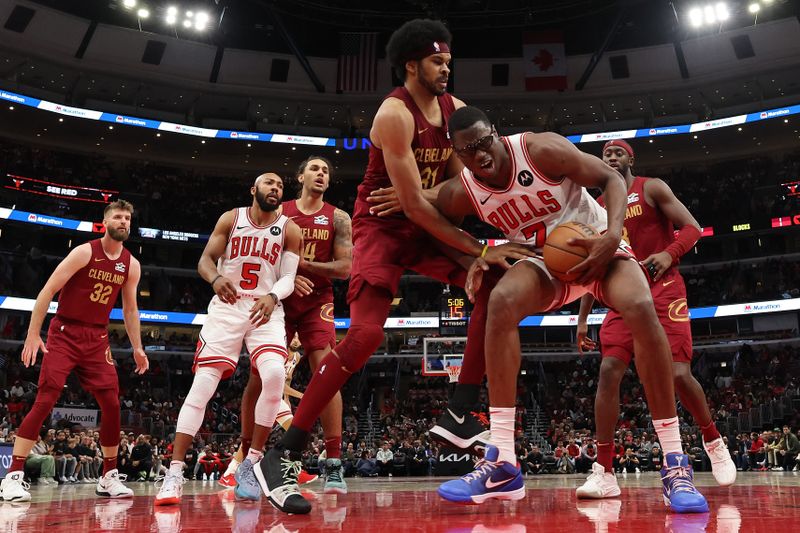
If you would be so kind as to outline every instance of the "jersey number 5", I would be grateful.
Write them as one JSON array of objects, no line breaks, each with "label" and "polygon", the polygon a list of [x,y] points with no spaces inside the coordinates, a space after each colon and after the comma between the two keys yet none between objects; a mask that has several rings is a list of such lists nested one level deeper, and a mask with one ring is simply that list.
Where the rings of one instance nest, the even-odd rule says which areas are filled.
[{"label": "jersey number 5", "polygon": [[240,286],[243,290],[254,290],[258,285],[259,277],[258,273],[261,267],[261,263],[244,263],[242,266]]},{"label": "jersey number 5", "polygon": [[546,239],[546,226],[543,221],[538,223],[532,224],[521,229],[521,231],[526,241],[531,241],[533,237],[534,247],[541,248],[544,246]]}]

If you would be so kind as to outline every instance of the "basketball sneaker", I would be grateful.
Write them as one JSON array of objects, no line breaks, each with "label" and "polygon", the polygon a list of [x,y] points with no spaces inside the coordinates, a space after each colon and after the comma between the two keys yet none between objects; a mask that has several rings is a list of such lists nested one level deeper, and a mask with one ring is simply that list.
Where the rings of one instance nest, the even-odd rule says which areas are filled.
[{"label": "basketball sneaker", "polygon": [[678,513],[704,513],[709,511],[708,504],[705,498],[696,488],[693,481],[693,471],[686,454],[670,453],[665,455],[664,466],[661,471],[664,503],[674,511]]},{"label": "basketball sneaker", "polygon": [[300,453],[284,449],[282,445],[278,444],[270,449],[254,470],[255,476],[262,490],[272,505],[282,512],[296,514],[308,514],[311,510],[311,505],[300,493],[298,485],[298,477],[301,470]]},{"label": "basketball sneaker", "polygon": [[4,478],[0,484],[0,494],[2,494],[2,500],[9,502],[25,502],[30,501],[31,497],[30,493],[26,490],[31,487],[28,483],[24,481],[24,471],[16,471],[10,473]]},{"label": "basketball sneaker", "polygon": [[234,490],[237,499],[243,500],[260,501],[261,491],[258,482],[255,477],[254,472],[254,466],[249,458],[245,458],[243,462],[238,467],[235,474],[236,486]]},{"label": "basketball sneaker", "polygon": [[610,498],[620,496],[621,492],[616,477],[613,473],[606,473],[604,467],[596,461],[592,466],[592,471],[583,485],[576,489],[576,494],[577,498],[597,499]]},{"label": "basketball sneaker", "polygon": [[715,479],[720,486],[728,486],[735,482],[737,475],[736,467],[731,457],[729,450],[721,437],[707,443],[703,439],[703,446],[711,462],[712,472]]},{"label": "basketball sneaker", "polygon": [[180,507],[155,507],[153,510],[153,515],[155,519],[156,533],[174,533],[181,530],[181,516]]},{"label": "basketball sneaker", "polygon": [[665,518],[664,531],[667,533],[706,533],[708,524],[710,517],[709,513],[702,513],[700,514],[667,514]]},{"label": "basketball sneaker", "polygon": [[235,474],[240,464],[235,458],[232,458],[226,470],[223,474],[218,481],[218,484],[222,485],[222,486],[231,488],[236,486]]},{"label": "basketball sneaker", "polygon": [[323,482],[323,493],[329,494],[327,493],[347,494],[347,484],[344,478],[343,467],[340,458],[330,458],[326,459],[325,468],[326,476]]},{"label": "basketball sneaker", "polygon": [[316,481],[320,476],[315,474],[313,475],[304,470],[301,471],[298,477],[298,485],[304,485]]},{"label": "basketball sneaker", "polygon": [[468,450],[475,455],[482,456],[489,438],[488,421],[485,414],[467,411],[460,414],[451,407],[447,407],[436,425],[429,430],[429,436],[436,442],[462,450]]},{"label": "basketball sneaker", "polygon": [[175,505],[179,504],[182,496],[182,491],[183,485],[186,481],[182,473],[174,473],[169,470],[161,480],[162,484],[154,502],[156,506],[169,505]]},{"label": "basketball sneaker", "polygon": [[439,486],[438,493],[442,498],[452,502],[471,504],[480,504],[490,499],[517,500],[524,498],[525,494],[525,487],[520,467],[504,461],[498,461],[499,451],[497,447],[487,443],[485,457],[476,464],[475,470],[459,479],[446,482]]},{"label": "basketball sneaker", "polygon": [[123,482],[126,478],[125,474],[120,474],[116,468],[108,472],[98,480],[96,487],[96,495],[110,498],[124,498],[133,497],[134,491],[123,484]]},{"label": "basketball sneaker", "polygon": [[133,505],[133,500],[129,499],[123,500],[98,500],[94,507],[95,518],[101,530],[128,530],[128,511]]},{"label": "basketball sneaker", "polygon": [[596,500],[578,500],[576,504],[578,512],[589,519],[595,526],[596,533],[609,532],[608,524],[619,522],[620,518],[620,513],[622,505],[622,501],[618,499]]},{"label": "basketball sneaker", "polygon": [[258,531],[258,524],[260,516],[260,506],[255,506],[245,503],[236,503],[234,507],[232,520],[231,533],[248,533]]}]

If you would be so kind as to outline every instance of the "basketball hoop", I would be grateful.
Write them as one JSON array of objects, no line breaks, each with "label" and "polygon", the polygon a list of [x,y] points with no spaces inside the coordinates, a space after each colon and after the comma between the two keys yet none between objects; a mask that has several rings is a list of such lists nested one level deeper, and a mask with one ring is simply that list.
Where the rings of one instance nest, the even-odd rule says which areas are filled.
[{"label": "basketball hoop", "polygon": [[457,383],[459,378],[461,369],[461,365],[451,365],[446,368],[448,377],[449,379],[449,383]]}]

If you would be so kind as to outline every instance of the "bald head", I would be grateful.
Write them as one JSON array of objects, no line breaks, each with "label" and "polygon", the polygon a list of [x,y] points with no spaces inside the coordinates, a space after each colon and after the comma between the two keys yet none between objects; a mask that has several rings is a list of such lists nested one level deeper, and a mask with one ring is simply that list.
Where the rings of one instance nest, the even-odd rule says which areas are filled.
[{"label": "bald head", "polygon": [[268,177],[272,179],[280,180],[282,184],[282,178],[278,174],[270,172],[268,172],[260,175],[256,178],[253,185],[254,187],[258,187],[259,183]]}]

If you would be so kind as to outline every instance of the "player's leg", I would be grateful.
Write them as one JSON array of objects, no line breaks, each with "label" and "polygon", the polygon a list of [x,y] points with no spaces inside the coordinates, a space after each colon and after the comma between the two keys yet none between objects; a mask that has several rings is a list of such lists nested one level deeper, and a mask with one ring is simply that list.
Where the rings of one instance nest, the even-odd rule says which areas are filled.
[{"label": "player's leg", "polygon": [[617,258],[610,263],[606,276],[600,283],[600,299],[621,314],[634,339],[635,364],[643,386],[655,429],[664,452],[665,462],[662,477],[664,484],[664,502],[678,512],[708,512],[707,502],[694,486],[688,458],[682,451],[675,399],[673,380],[662,379],[672,373],[672,354],[667,338],[657,316],[649,286],[639,265],[633,260]]},{"label": "player's leg", "polygon": [[0,485],[0,493],[4,501],[30,501],[24,480],[24,463],[35,443],[42,425],[60,396],[69,374],[75,366],[78,358],[72,351],[74,344],[70,339],[72,328],[61,324],[56,316],[51,322],[48,332],[47,347],[49,353],[43,356],[36,398],[30,410],[24,418],[17,432],[12,452],[12,461],[7,475]]},{"label": "player's leg", "polygon": [[287,358],[285,326],[282,315],[274,316],[269,322],[248,333],[246,340],[251,356],[251,363],[256,367],[261,383],[261,390],[254,411],[254,422],[251,445],[247,455],[237,470],[235,476],[237,482],[235,493],[238,498],[256,501],[260,499],[261,491],[252,469],[263,458],[263,450],[279,411],[286,379],[284,364]]},{"label": "player's leg", "polygon": [[240,419],[241,430],[240,445],[228,464],[225,471],[218,481],[219,484],[226,487],[235,487],[236,483],[235,478],[235,473],[238,467],[243,461],[249,451],[253,433],[255,404],[261,392],[261,381],[255,368],[252,365],[246,386],[241,400]]},{"label": "player's leg", "polygon": [[478,465],[476,471],[458,480],[451,481],[441,485],[438,492],[446,500],[463,503],[482,503],[489,499],[519,499],[525,496],[524,481],[517,463],[514,447],[514,439],[517,381],[521,359],[521,353],[518,324],[521,320],[530,314],[547,309],[555,299],[556,287],[542,269],[530,261],[520,261],[503,276],[492,291],[489,299],[486,329],[486,347],[491,347],[492,356],[486,363],[490,404],[491,441],[486,448],[485,461]]},{"label": "player's leg", "polygon": [[603,342],[604,355],[601,362],[594,404],[597,450],[597,460],[592,466],[592,472],[584,484],[576,490],[576,497],[581,498],[608,498],[620,495],[620,490],[613,472],[613,441],[615,428],[620,414],[620,385],[632,357],[632,345],[629,351],[612,346],[607,347]]},{"label": "player's leg", "polygon": [[[271,449],[255,472],[262,489],[276,508],[285,512],[304,514],[310,512],[311,506],[300,494],[297,488],[297,476],[300,470],[300,454],[306,445],[311,427],[324,408],[354,372],[360,370],[384,339],[383,325],[388,315],[392,299],[392,292],[385,288],[374,286],[362,281],[350,302],[351,316],[351,325],[345,338],[329,353],[324,357],[317,372],[313,376],[295,413],[292,425],[278,445]],[[284,450],[289,450],[289,459],[284,457]],[[351,292],[355,288],[351,280]]]}]

